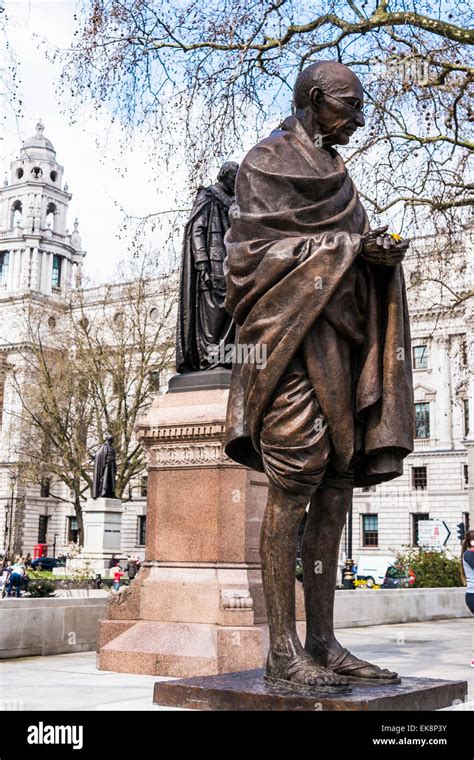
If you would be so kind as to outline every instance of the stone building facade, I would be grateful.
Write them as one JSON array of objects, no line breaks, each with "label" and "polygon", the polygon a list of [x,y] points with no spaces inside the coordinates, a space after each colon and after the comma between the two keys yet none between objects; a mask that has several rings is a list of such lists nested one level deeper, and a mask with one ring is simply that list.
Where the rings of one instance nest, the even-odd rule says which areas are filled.
[{"label": "stone building facade", "polygon": [[[73,504],[68,501],[67,487],[62,483],[26,484],[22,478],[19,456],[21,437],[27,434],[20,422],[21,407],[16,390],[28,383],[28,347],[25,326],[25,315],[32,304],[44,313],[45,332],[61,330],[61,322],[69,306],[74,306],[73,291],[80,283],[84,255],[76,219],[72,234],[67,230],[67,212],[71,194],[63,183],[63,167],[57,162],[55,150],[40,121],[35,135],[23,143],[19,158],[11,163],[10,173],[0,190],[0,549],[33,553],[36,543],[48,543],[49,553],[61,554],[70,542],[77,540],[77,524]],[[124,555],[144,556],[146,521],[146,471],[129,485],[123,498],[122,547]],[[106,308],[108,312],[122,318],[123,301],[121,294],[122,285],[104,285],[96,288],[83,288],[80,307],[91,321],[97,311]],[[155,299],[148,305],[151,329],[160,299]],[[158,382],[166,388],[167,376],[165,372]]]},{"label": "stone building facade", "polygon": [[[450,554],[458,556],[460,546],[456,527],[463,522],[466,528],[474,524],[474,494],[472,482],[474,475],[473,383],[474,373],[474,300],[472,296],[474,277],[474,225],[469,223],[448,241],[431,237],[415,240],[404,264],[411,321],[412,357],[415,406],[416,434],[414,451],[405,461],[403,477],[370,489],[357,489],[355,493],[352,526],[352,555],[357,563],[361,556],[393,555],[400,547],[417,545],[419,520],[430,519],[444,520],[450,533],[446,546]],[[341,548],[346,553],[349,548],[347,525]]]}]

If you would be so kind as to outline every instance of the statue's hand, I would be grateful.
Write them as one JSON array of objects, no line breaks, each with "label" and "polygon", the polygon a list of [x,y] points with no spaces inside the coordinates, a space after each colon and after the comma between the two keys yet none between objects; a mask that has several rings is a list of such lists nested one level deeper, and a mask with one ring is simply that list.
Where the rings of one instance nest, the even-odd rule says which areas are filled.
[{"label": "statue's hand", "polygon": [[402,262],[409,245],[409,240],[404,240],[396,241],[391,235],[385,234],[388,226],[385,226],[371,231],[362,237],[362,246],[360,255],[365,260],[371,264],[378,266],[392,267]]},{"label": "statue's hand", "polygon": [[198,272],[198,286],[200,289],[204,289],[208,290],[212,289],[212,283],[210,266],[208,262],[204,261],[205,262],[199,262],[195,265]]}]

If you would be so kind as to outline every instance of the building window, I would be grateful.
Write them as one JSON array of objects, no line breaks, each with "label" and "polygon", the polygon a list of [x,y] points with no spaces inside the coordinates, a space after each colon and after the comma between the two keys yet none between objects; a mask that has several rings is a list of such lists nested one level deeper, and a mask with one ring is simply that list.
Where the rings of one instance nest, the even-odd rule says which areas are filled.
[{"label": "building window", "polygon": [[141,479],[140,488],[140,495],[143,499],[147,497],[148,483],[148,477],[144,475]]},{"label": "building window", "polygon": [[21,225],[22,219],[22,202],[18,200],[13,203],[11,211],[11,229]]},{"label": "building window", "polygon": [[44,477],[46,478],[42,478],[40,486],[40,496],[43,498],[48,498],[50,495],[50,478]]},{"label": "building window", "polygon": [[142,546],[146,544],[146,515],[144,516],[138,516],[138,545]]},{"label": "building window", "polygon": [[424,439],[430,438],[430,406],[429,402],[415,403],[415,438]]},{"label": "building window", "polygon": [[364,547],[368,547],[372,546],[374,547],[378,546],[378,515],[362,515],[362,533],[363,531],[362,542]]},{"label": "building window", "polygon": [[425,520],[429,520],[429,513],[418,513],[416,514],[412,514],[412,544],[418,547],[419,537],[419,522]]},{"label": "building window", "polygon": [[419,466],[417,467],[412,467],[412,487],[417,490],[423,490],[427,489],[427,466]]},{"label": "building window", "polygon": [[160,388],[160,372],[158,371],[151,371],[149,374],[150,391],[155,392],[159,392]]},{"label": "building window", "polygon": [[469,399],[467,399],[469,398],[463,399],[463,412],[464,432],[464,436],[468,438],[469,432],[469,427],[470,423],[469,416]]},{"label": "building window", "polygon": [[463,474],[464,484],[466,487],[469,483],[469,468],[467,464],[464,464],[463,467]]},{"label": "building window", "polygon": [[463,515],[463,520],[465,527],[465,533],[467,534],[470,530],[470,513],[468,512],[464,512]]},{"label": "building window", "polygon": [[47,533],[49,517],[47,516],[41,515],[39,516],[38,539],[38,543],[43,543],[43,544],[47,543]]},{"label": "building window", "polygon": [[55,216],[57,210],[55,204],[51,202],[48,205],[46,211],[46,227],[54,231],[55,225]]},{"label": "building window", "polygon": [[60,288],[61,284],[61,279],[62,259],[60,256],[55,254],[53,257],[52,283],[52,288]]},{"label": "building window", "polygon": [[426,345],[419,345],[413,347],[413,369],[424,369],[428,368],[428,349]]},{"label": "building window", "polygon": [[6,284],[8,275],[9,257],[9,252],[0,252],[0,285]]},{"label": "building window", "polygon": [[72,542],[77,543],[79,535],[77,516],[72,516],[67,518],[67,538],[68,542]]}]

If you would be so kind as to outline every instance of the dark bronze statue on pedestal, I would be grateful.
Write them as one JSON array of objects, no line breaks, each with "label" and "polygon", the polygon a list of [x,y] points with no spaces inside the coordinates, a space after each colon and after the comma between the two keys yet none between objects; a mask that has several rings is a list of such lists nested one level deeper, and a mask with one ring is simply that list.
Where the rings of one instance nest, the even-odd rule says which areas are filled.
[{"label": "dark bronze statue on pedestal", "polygon": [[226,355],[226,347],[231,346],[234,340],[235,326],[224,306],[226,287],[223,266],[225,255],[224,236],[229,226],[229,209],[234,199],[235,179],[239,165],[234,162],[226,162],[220,169],[216,184],[199,188],[184,234],[182,258],[176,344],[176,368],[178,373],[207,370],[219,366],[230,368],[231,364]]},{"label": "dark bronze statue on pedestal", "polygon": [[115,499],[116,459],[115,451],[112,445],[114,439],[112,435],[107,435],[106,440],[96,453],[94,459],[94,468],[92,494],[92,499],[103,498],[108,498]]},{"label": "dark bronze statue on pedestal", "polygon": [[[269,479],[268,501],[261,532],[262,575],[270,632],[270,649],[266,669],[267,680],[294,688],[338,693],[350,690],[350,684],[397,684],[397,674],[360,659],[341,646],[335,637],[333,615],[339,543],[355,487],[385,482],[402,474],[403,460],[413,449],[413,400],[409,322],[401,263],[409,243],[386,234],[386,227],[370,231],[368,219],[343,160],[333,146],[348,143],[353,132],[364,126],[362,85],[356,75],[341,63],[322,61],[306,67],[295,82],[293,114],[246,155],[237,175],[236,200],[226,241],[227,310],[239,327],[239,344],[264,347],[265,363],[234,363],[228,406],[226,452],[232,459],[266,473]],[[304,648],[297,635],[295,620],[295,564],[298,528],[309,503],[302,553],[307,630]]]}]

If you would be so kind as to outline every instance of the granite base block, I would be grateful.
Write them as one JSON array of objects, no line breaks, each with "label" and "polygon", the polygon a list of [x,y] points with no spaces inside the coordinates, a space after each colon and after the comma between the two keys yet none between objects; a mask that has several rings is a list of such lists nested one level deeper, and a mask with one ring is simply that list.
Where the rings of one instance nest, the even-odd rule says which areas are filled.
[{"label": "granite base block", "polygon": [[[99,669],[123,672],[183,678],[196,675],[204,676],[262,665],[262,648],[260,631],[253,627],[238,627],[184,623],[167,623],[156,621],[129,621],[132,625],[124,625],[122,631],[101,647],[98,656]],[[107,637],[107,631],[103,630],[102,635]]]}]

